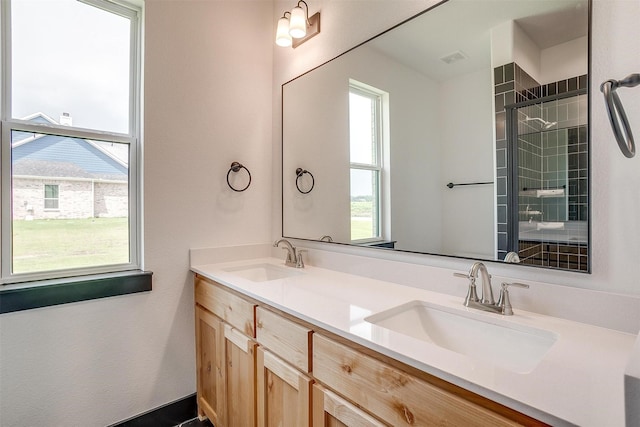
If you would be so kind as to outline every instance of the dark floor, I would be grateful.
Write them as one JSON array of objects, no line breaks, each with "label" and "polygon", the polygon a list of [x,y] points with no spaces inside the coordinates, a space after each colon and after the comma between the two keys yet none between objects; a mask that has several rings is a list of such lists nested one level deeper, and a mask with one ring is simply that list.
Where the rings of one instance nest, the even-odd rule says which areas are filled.
[{"label": "dark floor", "polygon": [[201,422],[198,418],[194,418],[196,419],[189,420],[182,423],[175,427],[213,427],[213,424],[207,419]]}]

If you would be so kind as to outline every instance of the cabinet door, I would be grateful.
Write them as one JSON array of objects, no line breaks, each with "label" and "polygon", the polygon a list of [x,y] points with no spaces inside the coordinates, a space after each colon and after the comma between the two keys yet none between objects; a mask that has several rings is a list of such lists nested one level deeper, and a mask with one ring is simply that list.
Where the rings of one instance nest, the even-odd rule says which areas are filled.
[{"label": "cabinet door", "polygon": [[310,397],[312,380],[271,353],[260,347],[257,350],[257,395],[258,427],[308,427],[310,423]]},{"label": "cabinet door", "polygon": [[313,387],[313,427],[384,427],[385,425],[340,397],[316,384]]},{"label": "cabinet door", "polygon": [[207,417],[217,426],[225,425],[224,417],[225,399],[225,377],[223,345],[224,329],[221,320],[209,312],[196,305],[195,311],[196,315],[196,341],[197,393],[198,415],[200,419]]},{"label": "cabinet door", "polygon": [[[444,425],[458,426],[499,427],[515,426],[520,424],[447,390],[408,374],[390,365],[356,351],[335,341],[317,334],[313,334],[313,371],[315,379],[339,393],[385,422],[393,426]],[[526,425],[542,425],[534,420],[526,420]]]},{"label": "cabinet door", "polygon": [[255,411],[256,395],[255,372],[255,355],[256,343],[249,338],[225,323],[223,340],[224,346],[225,370],[224,375],[226,379],[226,393],[225,422],[220,423],[219,427],[255,427]]}]

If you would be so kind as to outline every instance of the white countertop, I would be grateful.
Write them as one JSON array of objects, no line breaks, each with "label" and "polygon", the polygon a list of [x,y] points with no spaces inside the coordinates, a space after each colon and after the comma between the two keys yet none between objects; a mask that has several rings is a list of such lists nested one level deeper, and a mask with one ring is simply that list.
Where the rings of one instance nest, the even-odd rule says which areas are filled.
[{"label": "white countertop", "polygon": [[[623,379],[626,366],[636,339],[635,335],[520,310],[514,306],[515,316],[503,316],[466,308],[462,304],[465,295],[457,297],[425,290],[310,266],[300,269],[283,266],[282,260],[272,257],[232,262],[191,266],[191,270],[299,318],[391,357],[538,419],[553,425],[608,426],[624,426],[625,420]],[[469,310],[498,322],[506,322],[551,331],[559,337],[537,366],[529,373],[516,373],[486,361],[478,360],[412,337],[385,329],[381,334],[380,327],[364,321],[365,317],[414,300],[419,300],[461,310]],[[281,279],[259,282],[243,279],[232,268],[265,263],[286,268],[301,274]]]}]

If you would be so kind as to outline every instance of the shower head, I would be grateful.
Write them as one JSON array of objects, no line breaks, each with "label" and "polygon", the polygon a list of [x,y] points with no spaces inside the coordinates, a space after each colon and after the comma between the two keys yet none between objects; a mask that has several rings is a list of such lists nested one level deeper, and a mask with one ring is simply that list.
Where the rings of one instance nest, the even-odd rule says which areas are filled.
[{"label": "shower head", "polygon": [[557,122],[549,122],[537,117],[529,117],[525,115],[525,120],[528,121],[535,121],[540,122],[543,129],[547,130],[556,125],[557,125]]}]

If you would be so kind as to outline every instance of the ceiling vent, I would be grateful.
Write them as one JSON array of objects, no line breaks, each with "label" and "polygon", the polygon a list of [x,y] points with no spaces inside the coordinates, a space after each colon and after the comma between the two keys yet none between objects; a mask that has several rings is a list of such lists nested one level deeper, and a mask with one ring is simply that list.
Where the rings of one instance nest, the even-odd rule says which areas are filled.
[{"label": "ceiling vent", "polygon": [[468,56],[461,51],[458,51],[451,53],[444,56],[439,59],[447,64],[451,64],[467,58],[467,57]]}]

